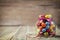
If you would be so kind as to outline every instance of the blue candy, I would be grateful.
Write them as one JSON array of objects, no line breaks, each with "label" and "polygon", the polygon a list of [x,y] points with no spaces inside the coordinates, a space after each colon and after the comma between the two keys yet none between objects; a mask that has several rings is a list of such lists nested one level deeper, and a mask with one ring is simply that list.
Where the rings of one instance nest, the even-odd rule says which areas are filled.
[{"label": "blue candy", "polygon": [[42,28],[42,32],[46,32],[46,31],[45,27],[43,30]]},{"label": "blue candy", "polygon": [[46,26],[49,25],[50,27],[50,23],[48,22],[46,22]]},{"label": "blue candy", "polygon": [[48,30],[50,26],[50,23],[48,22],[44,23],[46,24],[46,27],[42,29],[42,32],[46,32],[47,28]]},{"label": "blue candy", "polygon": [[49,29],[50,26],[48,26],[50,25],[46,26],[45,30],[46,28],[46,30]]},{"label": "blue candy", "polygon": [[49,30],[50,24],[49,22],[46,22],[46,29],[45,27],[46,31],[48,28]]}]

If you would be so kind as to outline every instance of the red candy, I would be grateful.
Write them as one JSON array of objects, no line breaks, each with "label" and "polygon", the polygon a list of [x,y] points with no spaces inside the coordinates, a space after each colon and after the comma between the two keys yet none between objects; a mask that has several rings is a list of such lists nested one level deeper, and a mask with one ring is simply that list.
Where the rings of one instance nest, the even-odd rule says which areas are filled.
[{"label": "red candy", "polygon": [[45,31],[47,31],[49,34],[50,30],[51,29],[49,29]]},{"label": "red candy", "polygon": [[[42,34],[46,35],[44,36],[55,35],[55,32],[53,31],[55,27],[53,21],[52,22],[53,18],[52,20],[51,15],[39,15],[39,17],[38,21],[37,26],[40,31],[39,34],[44,35]],[[46,25],[46,23],[47,23],[47,24]],[[49,27],[49,28],[48,29],[48,27]],[[46,28],[47,28],[47,29],[46,30]],[[43,31],[43,29],[44,29],[44,30]]]},{"label": "red candy", "polygon": [[41,24],[42,27],[46,27],[46,25],[43,21]]}]

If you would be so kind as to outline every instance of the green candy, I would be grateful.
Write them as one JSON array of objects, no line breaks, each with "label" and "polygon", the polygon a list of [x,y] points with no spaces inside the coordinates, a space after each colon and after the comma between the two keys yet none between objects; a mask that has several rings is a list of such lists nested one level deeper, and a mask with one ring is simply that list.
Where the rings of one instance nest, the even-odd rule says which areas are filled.
[{"label": "green candy", "polygon": [[46,37],[48,37],[49,33],[48,35],[48,32],[45,32],[44,35]]}]

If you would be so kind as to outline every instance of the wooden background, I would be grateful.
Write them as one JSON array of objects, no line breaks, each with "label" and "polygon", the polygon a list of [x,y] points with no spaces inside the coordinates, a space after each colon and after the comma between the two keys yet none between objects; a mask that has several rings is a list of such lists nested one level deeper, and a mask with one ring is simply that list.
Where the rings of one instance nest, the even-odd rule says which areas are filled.
[{"label": "wooden background", "polygon": [[[54,20],[56,24],[59,25],[60,25],[60,2],[59,0],[0,0],[0,40],[41,40],[36,38],[30,38],[25,35],[28,35],[30,33],[34,34],[36,30],[35,26],[34,26],[38,18],[39,13],[40,14],[44,14],[49,13],[47,14],[52,14]],[[53,37],[51,38],[41,38],[41,39],[42,40],[46,40],[44,39],[49,40],[60,40],[60,37]],[[60,28],[59,29],[57,28],[56,27],[57,31],[56,29],[56,35],[60,35],[60,30],[59,30]],[[60,26],[56,26],[59,27]],[[2,25],[2,26],[1,27],[1,25]]]},{"label": "wooden background", "polygon": [[[39,14],[45,14],[45,13],[52,14],[54,21],[56,22],[56,24],[60,24],[59,22],[60,22],[60,21],[59,21],[60,19],[59,18],[60,17],[60,12],[59,11],[60,11],[60,9],[59,9],[59,4],[57,2],[59,1],[57,0],[57,2],[56,2],[56,0],[55,1],[53,0],[53,1],[48,1],[46,0],[44,1],[44,0],[35,0],[35,1],[33,0],[30,1],[30,0],[0,0],[0,25],[35,25],[36,21],[37,21],[38,17]],[[57,4],[58,4],[58,5]]]}]

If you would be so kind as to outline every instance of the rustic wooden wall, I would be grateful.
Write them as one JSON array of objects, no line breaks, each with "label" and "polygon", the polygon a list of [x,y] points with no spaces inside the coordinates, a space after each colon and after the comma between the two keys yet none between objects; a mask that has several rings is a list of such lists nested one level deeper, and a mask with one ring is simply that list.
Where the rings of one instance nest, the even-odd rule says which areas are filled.
[{"label": "rustic wooden wall", "polygon": [[[52,14],[56,23],[58,24],[59,20],[58,22],[59,18],[58,20],[58,14],[60,16],[59,14],[56,13],[58,13],[58,9],[55,8],[54,2],[50,1],[23,1],[15,0],[9,1],[11,0],[4,0],[6,1],[2,0],[0,2],[0,25],[21,25],[19,24],[24,25],[35,25],[36,22],[38,18],[38,15],[43,13],[47,13]],[[58,8],[58,7],[57,6],[57,8]]]}]

